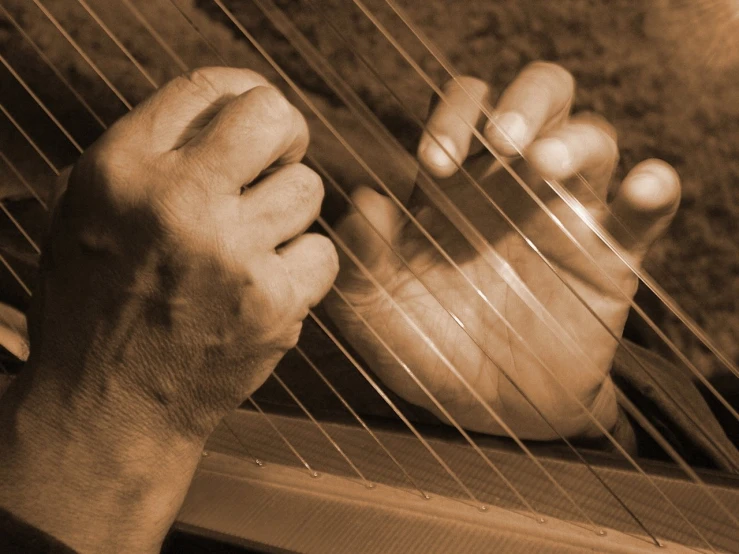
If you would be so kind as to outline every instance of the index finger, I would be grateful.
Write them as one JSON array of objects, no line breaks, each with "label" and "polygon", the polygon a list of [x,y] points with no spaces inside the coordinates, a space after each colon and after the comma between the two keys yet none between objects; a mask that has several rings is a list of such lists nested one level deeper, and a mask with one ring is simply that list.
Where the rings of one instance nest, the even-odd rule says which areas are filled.
[{"label": "index finger", "polygon": [[526,150],[537,135],[556,126],[569,116],[573,101],[575,88],[574,79],[568,71],[556,64],[545,62],[536,62],[527,66],[507,88],[503,93],[496,106],[493,116],[485,128],[485,136],[492,146],[508,157]]}]

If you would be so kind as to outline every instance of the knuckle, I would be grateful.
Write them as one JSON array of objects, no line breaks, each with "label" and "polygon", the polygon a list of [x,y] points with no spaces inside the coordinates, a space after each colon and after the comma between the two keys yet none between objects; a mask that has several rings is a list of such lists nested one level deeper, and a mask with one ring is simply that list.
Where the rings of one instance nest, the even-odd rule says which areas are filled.
[{"label": "knuckle", "polygon": [[260,103],[261,112],[263,117],[269,121],[282,122],[293,117],[296,110],[283,94],[278,90],[271,86],[258,86],[253,89],[250,94],[255,101]]},{"label": "knuckle", "polygon": [[200,93],[214,93],[218,94],[218,88],[215,83],[217,79],[216,72],[218,68],[206,67],[202,67],[187,72],[177,79],[185,89],[193,89]]},{"label": "knuckle", "polygon": [[108,182],[123,174],[130,166],[132,161],[132,157],[123,143],[119,141],[114,140],[112,136],[106,134],[94,145],[85,152],[80,161],[80,165],[84,166],[87,171],[92,171],[92,174]]},{"label": "knuckle", "polygon": [[291,193],[297,205],[302,208],[309,209],[314,212],[319,211],[324,195],[324,187],[321,177],[314,171],[303,164],[295,164],[293,167]]},{"label": "knuckle", "polygon": [[534,61],[527,65],[523,73],[534,77],[537,82],[553,83],[559,86],[565,87],[566,91],[574,91],[575,87],[575,78],[569,71],[560,65],[552,62],[544,61]]},{"label": "knuckle", "polygon": [[587,111],[579,113],[571,119],[573,122],[594,127],[600,132],[604,134],[614,142],[617,142],[618,138],[618,134],[616,128],[603,116],[595,112]]}]

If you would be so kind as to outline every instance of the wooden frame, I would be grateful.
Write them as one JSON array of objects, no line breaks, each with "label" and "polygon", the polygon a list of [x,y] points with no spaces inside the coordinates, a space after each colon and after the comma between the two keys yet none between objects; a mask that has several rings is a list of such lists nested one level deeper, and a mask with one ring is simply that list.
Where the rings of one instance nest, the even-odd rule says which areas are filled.
[{"label": "wooden frame", "polygon": [[[486,504],[486,511],[464,497],[451,481],[438,471],[420,443],[410,435],[393,430],[375,430],[376,434],[432,499],[413,489],[366,431],[357,426],[322,421],[322,426],[374,485],[369,489],[308,419],[269,413],[270,420],[320,475],[313,478],[259,413],[240,409],[214,433],[177,521],[187,529],[261,545],[266,551],[387,553],[394,552],[654,552],[658,548],[632,521],[582,463],[560,458],[541,456],[541,461],[598,525],[589,525],[554,490],[542,473],[529,468],[523,455],[505,447],[483,445],[483,450],[546,518],[544,524],[515,504],[515,499],[469,447],[445,438],[429,438],[430,442]],[[601,455],[596,470],[664,543],[665,552],[710,552],[681,519],[658,507],[664,504],[642,477]],[[734,528],[697,486],[659,464],[647,464],[651,477],[718,551],[739,552],[739,537],[734,536]],[[730,509],[739,507],[739,480],[705,471],[702,475],[708,488]],[[265,463],[259,466],[250,456],[256,456]]]}]

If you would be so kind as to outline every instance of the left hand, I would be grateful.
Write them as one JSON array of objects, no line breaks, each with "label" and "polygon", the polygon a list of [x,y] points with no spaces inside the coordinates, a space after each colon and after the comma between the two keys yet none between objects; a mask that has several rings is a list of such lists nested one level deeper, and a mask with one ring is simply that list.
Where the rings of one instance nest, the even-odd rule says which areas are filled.
[{"label": "left hand", "polygon": [[[611,334],[621,335],[637,283],[635,276],[549,187],[542,178],[555,179],[569,189],[593,218],[611,232],[638,266],[654,240],[667,228],[679,202],[679,181],[672,167],[655,159],[638,164],[618,187],[609,184],[618,159],[615,132],[605,121],[590,115],[569,116],[575,90],[572,77],[559,66],[538,62],[526,68],[501,96],[494,110],[497,125],[506,130],[505,137],[486,121],[477,102],[490,102],[488,85],[468,77],[446,84],[444,97],[431,116],[419,146],[419,161],[434,175],[445,194],[516,273],[543,307],[583,350],[569,350],[560,340],[417,187],[408,208],[524,341],[519,341],[456,268],[449,264],[390,199],[364,187],[353,193],[356,206],[338,225],[336,231],[393,299],[379,291],[359,268],[344,255],[337,285],[361,316],[376,330],[376,336],[334,292],[327,299],[327,309],[347,338],[383,381],[399,395],[440,415],[435,407],[393,356],[399,357],[464,428],[494,434],[505,434],[504,429],[486,412],[448,366],[453,366],[520,438],[549,440],[559,436],[531,406],[529,399],[563,436],[595,436],[601,433],[579,404],[584,405],[607,430],[616,423],[617,407],[609,371],[618,344]],[[492,147],[511,158],[515,170],[602,268],[607,277],[581,253],[506,171],[499,167],[472,134],[470,126],[481,128]],[[534,244],[567,283],[610,329],[610,334],[457,168],[432,137],[438,139]],[[438,350],[426,343],[393,303],[410,317]],[[509,138],[524,154],[528,162],[517,159]],[[385,240],[405,258],[412,271],[391,251]],[[594,189],[593,193],[576,177],[579,172]],[[465,325],[465,330],[447,313],[447,308]],[[527,397],[517,391],[507,374]]]}]

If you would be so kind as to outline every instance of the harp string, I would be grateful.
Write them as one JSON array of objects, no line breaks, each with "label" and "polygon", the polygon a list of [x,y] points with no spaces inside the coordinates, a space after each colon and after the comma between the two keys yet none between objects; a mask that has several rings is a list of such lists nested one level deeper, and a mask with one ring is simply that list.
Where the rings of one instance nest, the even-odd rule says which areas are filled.
[{"label": "harp string", "polygon": [[107,26],[85,0],[77,0],[77,1],[95,22],[118,47],[137,70],[154,88],[158,88],[158,84],[150,74],[137,60],[110,30]]},{"label": "harp string", "polygon": [[83,149],[78,143],[41,100],[7,61],[0,53],[0,61],[16,80],[32,98],[34,101],[51,120],[70,142],[81,155]]},{"label": "harp string", "polygon": [[279,429],[271,419],[256,402],[253,398],[249,397],[247,400],[263,417],[268,424],[275,432],[306,469],[309,473],[311,477],[318,477],[319,473],[314,469],[311,466],[284,434]]},{"label": "harp string", "polygon": [[48,212],[48,207],[45,201],[43,201],[34,188],[30,184],[16,167],[1,150],[0,153],[0,158],[7,167],[9,168],[11,172],[22,185],[38,202],[44,210]]},{"label": "harp string", "polygon": [[41,253],[40,249],[34,240],[30,236],[23,227],[12,214],[7,208],[4,201],[0,199],[0,208],[3,212],[9,219],[17,230],[21,233],[26,240],[32,247],[37,254]]},{"label": "harp string", "polygon": [[0,253],[0,263],[2,263],[28,295],[31,296],[31,290],[19,275],[13,268],[2,253]]},{"label": "harp string", "polygon": [[2,103],[0,103],[0,110],[12,124],[16,129],[26,140],[41,158],[57,177],[60,175],[60,170],[46,155],[38,145],[8,111]]},{"label": "harp string", "polygon": [[90,105],[69,82],[60,71],[56,68],[43,51],[31,38],[5,8],[4,6],[0,5],[3,15],[8,19],[16,30],[32,48],[45,64],[64,85],[75,98],[103,129],[107,129],[107,126],[102,119]]},{"label": "harp string", "polygon": [[105,75],[80,46],[69,34],[59,22],[39,0],[32,0],[36,6],[57,29],[61,33],[65,39],[75,50],[98,76],[116,96],[129,111],[133,108],[130,103]]},{"label": "harp string", "polygon": [[175,63],[181,71],[185,72],[188,70],[188,66],[182,59],[168,44],[137,8],[132,4],[130,0],[119,0],[129,11],[164,51]]},{"label": "harp string", "polygon": [[252,458],[255,464],[260,467],[264,467],[264,462],[260,458],[256,457],[244,443],[239,436],[233,429],[228,422],[226,417],[221,422],[226,429],[227,429],[237,442],[242,450],[248,455],[248,457]]},{"label": "harp string", "polygon": [[[739,369],[714,343],[694,320],[680,308],[676,301],[663,289],[655,281],[646,271],[636,266],[622,250],[617,241],[597,222],[591,218],[573,195],[556,181],[544,179],[550,187],[576,214],[586,215],[583,221],[619,258],[702,343],[709,349],[726,368],[739,378]],[[458,79],[460,74],[427,35],[413,23],[407,13],[393,0],[385,0],[385,2],[447,72],[477,105],[498,131],[507,136],[503,129],[498,126],[489,107],[478,101]],[[697,369],[659,329],[649,317],[637,306],[632,306],[644,320],[649,325],[657,332],[670,349],[695,373],[697,378],[716,395],[718,394]],[[396,47],[401,54],[420,74],[426,74],[390,35],[382,24],[366,7],[361,0],[352,0],[373,23]],[[495,158],[505,164],[476,129],[472,130]],[[719,394],[717,397],[738,420],[739,415]],[[428,84],[434,88],[433,82],[429,79]],[[523,158],[523,154],[519,149],[518,154]],[[556,219],[553,213],[550,218]],[[425,81],[428,76],[422,76]]]},{"label": "harp string", "polygon": [[[338,187],[335,186],[337,185],[334,185],[344,197],[352,204],[353,204],[346,194]],[[705,435],[705,429],[699,424],[693,420],[699,427],[704,433]],[[645,367],[644,367],[642,363],[640,363],[640,364],[645,372],[647,371]],[[341,93],[340,91],[336,91],[335,87],[333,90],[338,94],[341,95]],[[398,255],[397,251],[395,251],[392,246],[393,245],[389,245],[391,249],[393,249],[395,252],[396,255]],[[620,337],[613,336],[617,339],[615,340],[619,340]],[[680,464],[684,467],[688,464]],[[528,347],[528,344],[527,346],[524,340],[523,343],[524,344]],[[387,87],[386,83],[383,82],[383,84]],[[329,81],[327,78],[326,80],[327,84]],[[388,88],[392,93],[392,89],[389,89],[389,86]],[[392,193],[389,193],[391,197],[392,197]],[[404,262],[407,267],[408,264]],[[660,441],[661,437],[657,440]],[[387,241],[383,241],[386,243],[387,245]],[[496,314],[499,316],[500,318],[500,314]],[[637,359],[637,361],[641,362],[641,361]],[[632,406],[629,408],[633,408],[633,404]],[[285,33],[283,29],[283,34]],[[454,318],[453,314],[449,314],[453,316]],[[330,66],[328,66],[329,68],[330,70]],[[467,332],[466,330],[465,328],[465,332]],[[714,442],[713,444],[716,446]],[[380,125],[382,124],[377,123]],[[447,311],[449,311],[448,308]],[[468,335],[470,334],[468,333],[467,333]],[[488,358],[490,357],[488,356],[487,356]],[[438,297],[437,300],[438,302]],[[308,61],[310,61],[309,59]],[[676,461],[678,461],[677,459]],[[470,178],[471,180],[471,177]],[[402,257],[401,258],[402,260]],[[428,287],[427,288],[428,290]],[[494,307],[493,308],[494,310]],[[474,338],[473,339],[474,341]],[[509,380],[510,382],[510,379]]]},{"label": "harp string", "polygon": [[360,478],[364,482],[364,486],[368,488],[373,488],[374,486],[365,476],[344,451],[341,447],[317,420],[288,386],[279,376],[276,370],[272,372],[271,376],[288,394],[291,398],[307,416],[310,420],[337,451],[351,468]]},{"label": "harp string", "polygon": [[406,469],[389,450],[353,408],[351,405],[327,378],[314,362],[307,356],[301,347],[298,345],[294,348],[327,387],[339,400],[345,408],[380,447],[396,466],[403,473],[404,477],[421,495],[425,499],[431,498],[417,483],[408,472]]}]

